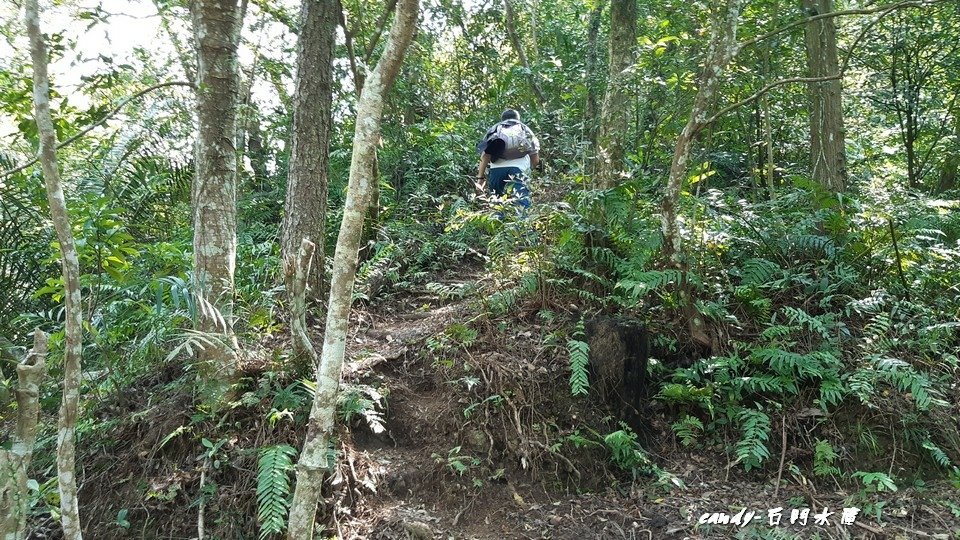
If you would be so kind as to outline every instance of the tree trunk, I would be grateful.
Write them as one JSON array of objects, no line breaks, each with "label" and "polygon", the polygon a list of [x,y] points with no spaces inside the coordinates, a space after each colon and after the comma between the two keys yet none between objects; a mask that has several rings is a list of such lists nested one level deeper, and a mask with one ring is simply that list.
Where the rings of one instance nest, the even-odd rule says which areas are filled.
[{"label": "tree trunk", "polygon": [[27,358],[17,366],[18,384],[16,393],[17,413],[16,423],[10,450],[0,449],[0,538],[7,540],[22,540],[26,538],[26,521],[29,510],[28,471],[37,436],[37,427],[40,409],[39,400],[39,388],[46,376],[46,366],[45,362],[48,350],[48,336],[38,329],[34,335],[34,346]]},{"label": "tree trunk", "polygon": [[[761,98],[760,103],[760,107],[762,111],[764,146],[766,153],[764,176],[771,201],[776,198],[775,177],[775,157],[773,143],[773,138],[771,116],[771,109],[766,92]],[[771,65],[770,60],[770,46],[766,43],[763,54],[764,74],[770,80]]]},{"label": "tree trunk", "polygon": [[61,522],[66,540],[82,539],[78,505],[75,460],[75,435],[80,396],[82,339],[82,312],[79,261],[60,177],[56,153],[57,139],[50,112],[47,50],[40,27],[38,0],[26,0],[25,18],[33,66],[33,93],[37,126],[40,139],[39,156],[45,184],[47,198],[61,253],[65,304],[64,389],[59,418],[57,456],[58,486],[60,497]]},{"label": "tree trunk", "polygon": [[505,19],[504,23],[506,31],[516,53],[526,73],[530,85],[539,106],[542,107],[547,104],[547,98],[540,86],[537,80],[535,71],[532,69],[524,47],[515,29],[516,14],[511,3],[514,0],[504,0],[505,14]]},{"label": "tree trunk", "polygon": [[591,12],[588,28],[588,38],[585,72],[586,79],[585,83],[587,94],[584,108],[583,127],[583,139],[587,144],[586,148],[585,171],[592,171],[592,159],[595,149],[597,134],[598,117],[597,88],[597,66],[599,59],[599,52],[598,41],[605,0],[599,0],[594,7]]},{"label": "tree trunk", "polygon": [[230,388],[236,377],[237,343],[233,330],[234,273],[236,256],[236,194],[237,156],[235,144],[238,91],[237,47],[241,20],[240,9],[235,0],[194,0],[191,4],[194,36],[198,59],[198,79],[197,106],[199,127],[196,151],[196,174],[192,190],[194,241],[194,264],[193,285],[199,308],[197,330],[216,336],[215,345],[206,347],[199,355],[200,393],[207,404],[215,406],[229,397]]},{"label": "tree trunk", "polygon": [[946,154],[940,168],[939,175],[939,180],[937,188],[937,193],[941,193],[957,189],[958,185],[958,172],[960,172],[960,148],[958,148],[958,141],[960,141],[960,116],[954,116],[954,141],[951,147],[944,150]]},{"label": "tree trunk", "polygon": [[[302,6],[294,99],[292,138],[281,239],[287,290],[291,290],[295,261],[303,239],[308,239],[317,246],[314,262],[307,277],[307,286],[311,297],[319,298],[323,281],[325,232],[328,186],[328,167],[333,77],[334,38],[338,21],[339,3],[335,0],[304,0]],[[294,350],[298,357],[304,354],[294,339]]]},{"label": "tree trunk", "polygon": [[263,143],[263,136],[260,119],[259,111],[251,118],[246,145],[247,156],[249,157],[254,176],[254,181],[258,189],[262,191],[266,189],[265,184],[268,180],[267,161],[269,156],[268,152]]},{"label": "tree trunk", "polygon": [[345,354],[345,345],[363,223],[375,186],[373,182],[373,162],[379,137],[385,98],[399,70],[406,50],[412,40],[418,14],[418,0],[400,0],[383,54],[365,84],[359,100],[347,197],[335,251],[324,341],[317,377],[317,387],[308,424],[307,434],[297,467],[297,481],[289,519],[288,538],[292,540],[310,540],[313,536],[314,521],[325,472],[332,468],[334,451],[332,445],[335,423],[336,398]]},{"label": "tree trunk", "polygon": [[[811,166],[813,179],[832,192],[841,192],[846,188],[846,169],[844,123],[842,107],[842,82],[838,79],[829,81],[808,84]],[[835,18],[822,18],[805,25],[805,38],[809,77],[814,78],[833,76],[839,74]],[[833,12],[833,0],[802,0],[803,8],[808,17]]]},{"label": "tree trunk", "polygon": [[611,5],[609,43],[609,68],[608,83],[603,102],[598,141],[598,186],[603,189],[609,189],[617,184],[624,170],[625,147],[624,143],[629,124],[633,102],[630,98],[628,89],[631,78],[630,69],[636,58],[637,26],[638,10],[636,0],[612,0]]},{"label": "tree trunk", "polygon": [[[673,266],[686,272],[682,253],[682,243],[679,229],[677,209],[692,146],[696,136],[705,126],[709,116],[708,112],[720,82],[720,75],[739,50],[736,38],[740,10],[745,0],[730,0],[715,21],[703,71],[699,80],[699,88],[687,123],[677,141],[667,184],[661,206],[661,222],[664,239],[664,248]],[[686,283],[681,283],[681,300],[692,337],[702,346],[708,346],[712,343],[705,331],[702,319],[695,307],[691,292]]]},{"label": "tree trunk", "polygon": [[958,185],[958,171],[960,171],[960,154],[951,154],[945,158],[940,170],[940,175],[937,193],[941,193],[956,189]]}]

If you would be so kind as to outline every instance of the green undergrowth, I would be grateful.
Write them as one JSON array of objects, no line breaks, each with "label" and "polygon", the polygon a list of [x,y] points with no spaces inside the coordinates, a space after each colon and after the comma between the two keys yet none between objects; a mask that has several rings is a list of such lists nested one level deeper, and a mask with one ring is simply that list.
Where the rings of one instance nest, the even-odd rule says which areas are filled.
[{"label": "green undergrowth", "polygon": [[[487,437],[474,426],[513,414],[521,390],[540,387],[540,401],[528,405],[548,418],[519,428],[521,435],[543,441],[535,465],[563,472],[557,489],[601,489],[610,483],[650,485],[651,489],[683,489],[683,483],[668,466],[672,453],[697,453],[724,462],[745,479],[842,485],[880,515],[883,498],[904,488],[941,480],[960,486],[956,416],[960,313],[960,221],[955,202],[863,187],[857,197],[832,197],[800,179],[769,201],[754,193],[705,191],[683,197],[685,273],[665,264],[652,184],[638,179],[608,191],[574,189],[559,200],[539,200],[525,217],[511,207],[420,190],[408,195],[409,211],[393,210],[364,249],[355,295],[369,310],[392,299],[416,298],[430,308],[460,302],[462,318],[413,347],[445,396],[462,407],[451,417],[459,437],[430,453],[443,477],[476,492],[501,481],[511,472],[485,462]],[[226,413],[197,409],[188,358],[209,338],[191,331],[198,311],[190,290],[188,245],[177,232],[134,250],[124,248],[139,235],[108,214],[78,215],[76,222],[116,244],[81,245],[84,279],[98,314],[85,326],[86,397],[77,435],[84,458],[122,453],[148,424],[163,432],[135,448],[140,458],[164,464],[153,477],[135,472],[125,494],[155,510],[182,506],[194,512],[201,503],[225,516],[220,531],[280,531],[290,495],[293,463],[310,405],[311,374],[291,370],[275,224],[254,219],[264,204],[250,202],[243,210],[254,214],[240,236],[237,276],[237,330],[252,366]],[[650,397],[660,432],[638,434],[616,411],[595,401],[586,321],[598,314],[618,314],[644,321],[651,338]],[[391,379],[350,383],[341,396],[339,421],[345,428],[378,434],[389,427],[392,386]],[[719,347],[699,357],[684,330],[679,283],[685,282]],[[486,381],[480,354],[504,352],[503,365],[514,367],[511,348],[522,342],[535,347],[515,354],[530,359],[532,372],[510,373],[519,388]],[[51,478],[55,433],[48,421],[40,440],[35,478]],[[35,518],[56,516],[56,486],[46,481],[33,486]],[[115,531],[147,519],[144,509],[132,504],[108,507]],[[40,309],[17,318],[17,328],[56,328],[58,313]],[[49,419],[60,402],[55,386],[47,386],[41,398]],[[503,460],[521,459],[507,432],[500,432]],[[40,293],[38,304],[57,299],[63,286],[52,279]],[[186,468],[205,467],[205,483],[176,476]],[[235,504],[222,502],[242,486],[248,488]],[[51,378],[62,377],[62,367],[53,362]],[[63,337],[54,332],[52,346],[58,352]],[[597,463],[603,473],[588,481]],[[157,416],[174,409],[180,416]]]},{"label": "green undergrowth", "polygon": [[[868,491],[885,491],[926,478],[960,481],[960,437],[956,426],[960,312],[960,225],[956,200],[928,198],[865,186],[857,197],[831,195],[799,178],[773,200],[757,200],[756,195],[708,190],[700,197],[684,198],[686,272],[672,269],[660,257],[659,220],[649,186],[642,181],[627,183],[611,191],[575,191],[559,202],[539,204],[525,220],[490,220],[481,212],[463,213],[464,222],[492,223],[488,252],[493,283],[481,300],[492,316],[507,317],[531,309],[564,319],[571,394],[584,395],[589,388],[586,339],[575,323],[599,313],[625,313],[647,323],[655,351],[649,368],[655,382],[653,405],[668,417],[677,444],[692,451],[717,451],[749,474],[776,474],[784,435],[792,449],[784,466],[797,478],[835,479]],[[683,332],[680,282],[685,280],[720,347],[703,359],[694,355]]]}]

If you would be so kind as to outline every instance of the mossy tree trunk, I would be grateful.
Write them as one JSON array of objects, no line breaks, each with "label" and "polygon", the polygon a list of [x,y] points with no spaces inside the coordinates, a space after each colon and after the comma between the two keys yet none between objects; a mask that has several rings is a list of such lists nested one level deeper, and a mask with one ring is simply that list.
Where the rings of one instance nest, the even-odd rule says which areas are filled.
[{"label": "mossy tree trunk", "polygon": [[[808,83],[810,156],[812,177],[825,188],[834,192],[842,192],[846,186],[847,173],[846,169],[844,123],[842,107],[842,81],[838,78],[833,80]],[[839,73],[836,24],[833,16],[809,22],[805,27],[805,39],[809,78],[819,78],[834,76]],[[833,12],[833,0],[802,0],[802,7],[808,16],[824,15]]]},{"label": "mossy tree trunk", "polygon": [[599,61],[599,36],[605,2],[600,0],[594,5],[589,19],[587,53],[585,69],[585,82],[587,93],[584,107],[583,124],[583,137],[586,147],[585,171],[592,171],[593,156],[596,152],[596,144],[598,121],[598,83],[597,68]]},{"label": "mossy tree trunk", "polygon": [[597,167],[598,187],[608,189],[618,185],[624,171],[625,149],[626,136],[632,113],[634,102],[631,98],[629,89],[632,76],[631,68],[636,60],[638,11],[637,0],[613,0],[611,4],[610,21],[608,82],[602,106],[598,140]]}]

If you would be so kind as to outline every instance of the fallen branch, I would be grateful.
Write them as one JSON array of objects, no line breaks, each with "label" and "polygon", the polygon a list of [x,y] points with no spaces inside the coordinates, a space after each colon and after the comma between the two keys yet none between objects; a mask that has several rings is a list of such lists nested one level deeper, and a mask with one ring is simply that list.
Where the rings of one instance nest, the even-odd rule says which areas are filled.
[{"label": "fallen branch", "polygon": [[785,426],[785,414],[781,419],[782,442],[781,447],[781,452],[773,500],[777,500],[779,492],[782,475],[784,468],[787,445],[787,436]]}]

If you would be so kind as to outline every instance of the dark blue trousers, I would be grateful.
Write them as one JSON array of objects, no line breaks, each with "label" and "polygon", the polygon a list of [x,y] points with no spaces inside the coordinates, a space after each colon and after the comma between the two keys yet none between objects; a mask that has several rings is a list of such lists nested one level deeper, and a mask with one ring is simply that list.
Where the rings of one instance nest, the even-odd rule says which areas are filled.
[{"label": "dark blue trousers", "polygon": [[492,190],[497,196],[506,196],[517,199],[515,203],[526,209],[530,206],[530,196],[529,189],[526,183],[527,178],[521,169],[514,167],[500,167],[496,168],[490,168],[488,174],[488,188]]}]

